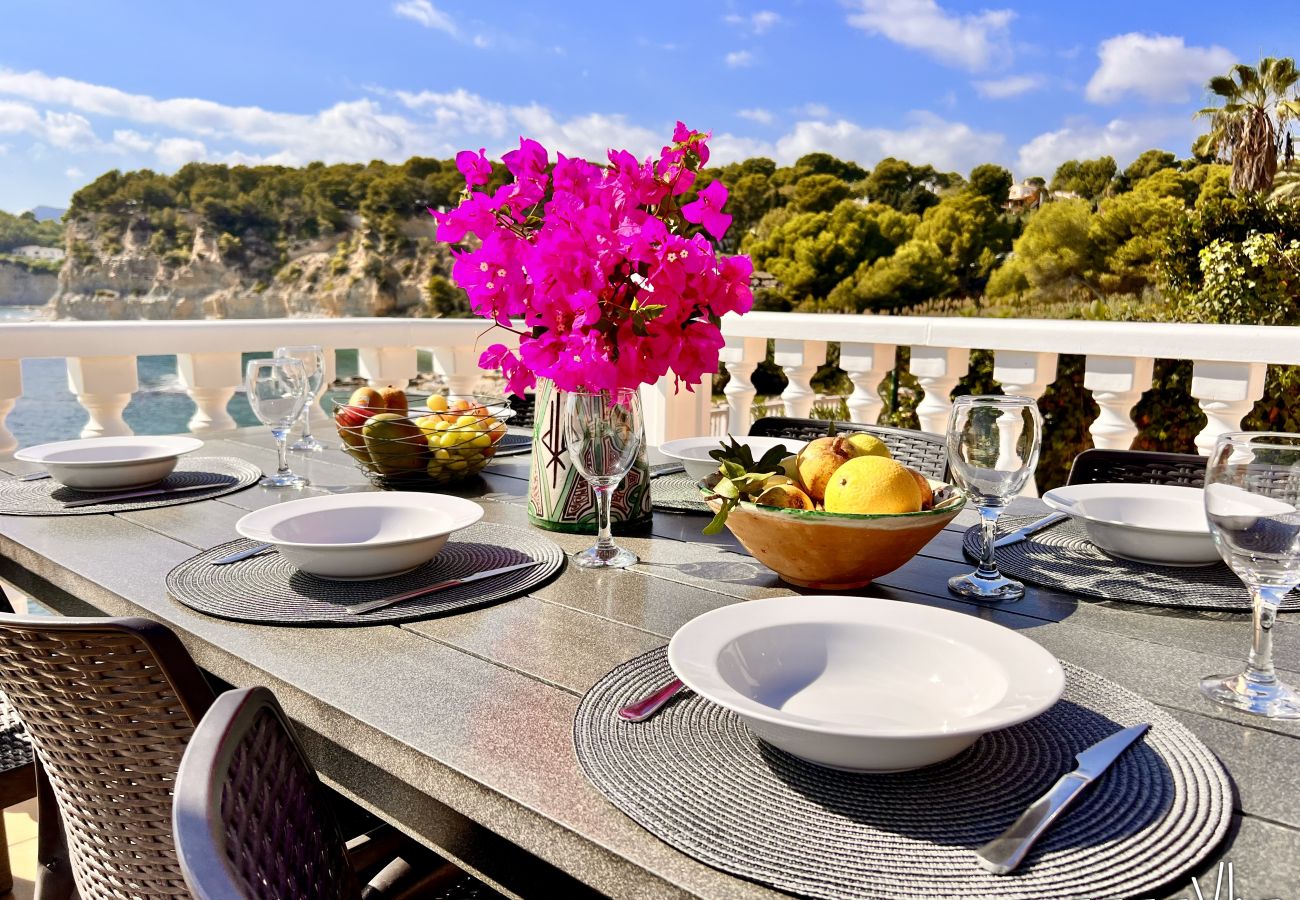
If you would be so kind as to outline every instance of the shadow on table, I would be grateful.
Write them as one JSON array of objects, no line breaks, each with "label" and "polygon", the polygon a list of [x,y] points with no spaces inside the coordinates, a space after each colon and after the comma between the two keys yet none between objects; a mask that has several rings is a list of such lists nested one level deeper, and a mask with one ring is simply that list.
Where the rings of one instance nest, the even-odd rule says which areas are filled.
[{"label": "shadow on table", "polygon": [[[1075,754],[1123,727],[1103,714],[1064,699],[1033,721],[982,736],[972,747],[952,759],[914,771],[883,774],[850,773],[815,766],[759,741],[760,753],[774,776],[795,792],[834,815],[871,828],[938,845],[976,848],[1001,834],[1030,805],[1049,790],[1058,778],[1076,766]],[[1028,871],[1043,854],[1103,844],[1135,835],[1170,813],[1175,797],[1175,781],[1166,761],[1143,741],[1129,748],[1100,779],[1086,789],[1037,844],[1024,867]]]},{"label": "shadow on table", "polygon": [[657,569],[670,569],[679,574],[691,578],[731,584],[744,584],[762,587],[785,586],[778,576],[765,566],[749,557],[737,554],[735,560],[717,560],[682,563],[665,563],[642,561],[641,565]]}]

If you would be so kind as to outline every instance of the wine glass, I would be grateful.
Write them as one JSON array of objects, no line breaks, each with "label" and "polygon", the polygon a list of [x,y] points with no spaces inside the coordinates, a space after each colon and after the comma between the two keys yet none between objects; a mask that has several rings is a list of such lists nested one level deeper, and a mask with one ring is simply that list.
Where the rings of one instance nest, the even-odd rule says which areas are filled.
[{"label": "wine glass", "polygon": [[301,418],[302,428],[300,437],[290,445],[289,449],[296,451],[315,452],[324,450],[325,446],[311,434],[310,416],[324,377],[325,367],[324,351],[320,345],[279,346],[274,353],[275,358],[292,358],[302,362],[306,371],[308,382],[308,395]]},{"label": "wine glass", "polygon": [[566,393],[563,420],[568,452],[573,464],[595,493],[598,521],[598,535],[596,545],[573,556],[574,563],[581,568],[623,568],[637,562],[637,556],[629,550],[617,547],[612,539],[610,522],[612,494],[632,465],[640,449],[642,430],[642,414],[639,395],[635,389],[621,389],[614,391]]},{"label": "wine glass", "polygon": [[1272,718],[1300,718],[1300,693],[1276,677],[1272,660],[1272,631],[1282,599],[1300,583],[1300,434],[1235,432],[1219,436],[1207,467],[1204,497],[1208,523],[1219,554],[1251,591],[1253,604],[1253,641],[1246,668],[1241,674],[1209,676],[1200,681],[1201,690],[1209,699],[1248,712]]},{"label": "wine glass", "polygon": [[981,519],[981,555],[978,567],[972,574],[950,578],[948,585],[950,591],[961,596],[984,600],[1017,600],[1024,596],[1024,585],[1001,574],[996,566],[994,543],[997,519],[1003,510],[1022,490],[1035,469],[1041,445],[1042,419],[1034,399],[1022,396],[975,395],[959,397],[954,403],[947,433],[947,445],[951,474],[957,484],[966,491],[977,508]]},{"label": "wine glass", "polygon": [[293,473],[287,464],[287,437],[293,425],[302,412],[308,398],[308,377],[303,363],[295,358],[251,359],[246,368],[245,386],[250,407],[258,420],[270,427],[277,444],[278,458],[277,474],[264,476],[258,484],[268,488],[301,487],[308,483],[306,479]]}]

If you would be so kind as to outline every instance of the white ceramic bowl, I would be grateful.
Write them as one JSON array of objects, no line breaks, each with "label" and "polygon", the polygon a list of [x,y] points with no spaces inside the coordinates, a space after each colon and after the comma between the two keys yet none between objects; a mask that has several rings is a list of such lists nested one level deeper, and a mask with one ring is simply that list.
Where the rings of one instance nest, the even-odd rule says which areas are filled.
[{"label": "white ceramic bowl", "polygon": [[16,459],[44,466],[53,480],[70,488],[87,491],[114,491],[141,487],[157,483],[168,476],[176,467],[180,456],[203,447],[203,441],[185,436],[123,436],[84,439],[48,443],[20,450],[14,454]]},{"label": "white ceramic bowl", "polygon": [[[725,444],[729,444],[733,437],[704,436],[680,439],[663,443],[659,448],[660,452],[683,465],[686,473],[696,479],[702,479],[719,470],[719,463],[708,454]],[[808,442],[800,440],[757,436],[736,436],[734,440],[749,447],[756,462],[770,449],[783,444],[793,456]]]},{"label": "white ceramic bowl", "polygon": [[793,596],[739,603],[706,613],[687,623],[673,636],[668,650],[670,665],[685,684],[705,698],[737,713],[754,734],[779,748],[808,761],[833,768],[869,772],[903,771],[937,763],[965,750],[983,734],[1028,720],[1052,706],[1064,691],[1064,674],[1057,660],[1037,643],[1013,630],[965,614],[885,599],[841,596]]},{"label": "white ceramic bowl", "polygon": [[467,499],[431,493],[368,492],[304,498],[266,507],[245,515],[236,524],[236,531],[246,539],[273,544],[285,558],[303,572],[332,580],[370,580],[398,575],[423,565],[438,554],[452,533],[475,523],[484,515],[482,507]]},{"label": "white ceramic bowl", "polygon": [[1178,566],[1202,566],[1220,561],[1205,515],[1203,490],[1191,487],[1118,483],[1098,483],[1061,487],[1046,492],[1042,498],[1049,507],[1081,520],[1093,544],[1114,556],[1145,563]]}]

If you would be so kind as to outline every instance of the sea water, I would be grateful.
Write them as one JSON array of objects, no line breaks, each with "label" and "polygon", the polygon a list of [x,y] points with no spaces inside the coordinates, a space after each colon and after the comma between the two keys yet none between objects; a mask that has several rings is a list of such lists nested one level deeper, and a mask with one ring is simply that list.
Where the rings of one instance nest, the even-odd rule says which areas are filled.
[{"label": "sea water", "polygon": [[[89,417],[69,389],[65,361],[61,358],[25,358],[21,363],[23,394],[6,420],[6,425],[21,446],[77,438]],[[136,434],[170,434],[188,431],[188,420],[195,414],[195,406],[180,384],[175,355],[137,356],[138,390],[122,415]],[[257,424],[241,387],[227,404],[227,411],[241,427]],[[7,323],[39,320],[41,307],[0,307],[0,329]],[[357,373],[356,351],[338,351],[336,355],[337,376],[347,380]],[[242,354],[244,365],[250,359],[272,355],[274,348]],[[334,395],[344,397],[346,391]]]}]

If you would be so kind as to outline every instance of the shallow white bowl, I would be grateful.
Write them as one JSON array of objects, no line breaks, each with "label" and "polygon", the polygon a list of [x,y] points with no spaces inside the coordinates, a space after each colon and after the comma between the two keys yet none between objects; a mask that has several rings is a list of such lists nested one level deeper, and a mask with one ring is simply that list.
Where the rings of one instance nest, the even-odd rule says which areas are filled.
[{"label": "shallow white bowl", "polygon": [[687,623],[672,637],[668,652],[671,667],[684,683],[705,698],[737,713],[754,734],[779,748],[808,761],[833,768],[869,772],[903,771],[933,764],[962,752],[983,734],[1028,720],[1054,705],[1064,690],[1064,674],[1057,660],[1037,643],[1010,629],[965,614],[877,598],[837,596],[793,596],[739,603],[709,612]]},{"label": "shallow white bowl", "polygon": [[1193,487],[1116,483],[1070,485],[1048,491],[1041,497],[1049,507],[1081,520],[1093,544],[1114,556],[1145,563],[1178,566],[1202,566],[1221,561],[1206,521],[1203,490]]},{"label": "shallow white bowl", "polygon": [[[709,456],[710,452],[731,441],[732,437],[705,436],[680,439],[664,443],[658,448],[664,455],[680,463],[688,474],[696,479],[704,478],[719,470],[719,462]],[[808,442],[800,440],[758,436],[736,436],[734,440],[743,445],[748,445],[756,462],[770,449],[783,444],[793,456]]]},{"label": "shallow white bowl", "polygon": [[128,489],[155,484],[168,476],[176,467],[179,457],[202,447],[204,442],[195,438],[182,436],[123,436],[83,439],[48,443],[20,450],[14,454],[16,459],[44,466],[53,480],[70,488],[87,491],[111,491]]},{"label": "shallow white bowl", "polygon": [[245,538],[274,545],[287,560],[305,573],[332,580],[370,580],[398,575],[423,565],[438,554],[452,533],[476,523],[484,513],[480,505],[458,497],[428,493],[366,492],[305,498],[267,507],[245,515],[236,524],[236,531]]}]

